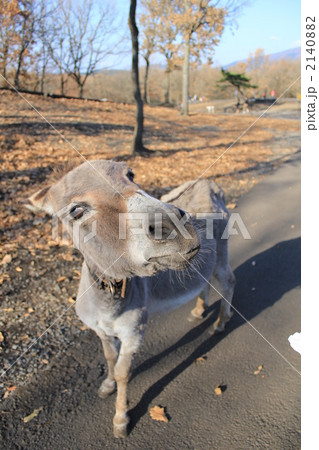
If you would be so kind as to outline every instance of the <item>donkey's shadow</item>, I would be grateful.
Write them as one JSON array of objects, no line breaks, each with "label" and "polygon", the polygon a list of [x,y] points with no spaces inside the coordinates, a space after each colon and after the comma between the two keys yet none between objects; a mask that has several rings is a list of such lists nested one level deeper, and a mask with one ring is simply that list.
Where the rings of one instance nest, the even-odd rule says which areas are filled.
[{"label": "donkey's shadow", "polygon": [[[129,432],[133,429],[140,419],[148,410],[150,404],[164,389],[169,383],[177,377],[197,359],[211,350],[220,340],[245,323],[245,320],[250,320],[282,298],[285,293],[300,285],[300,237],[290,240],[281,242],[251,258],[237,268],[235,272],[237,282],[233,302],[235,308],[242,314],[243,318],[235,312],[224,333],[219,335],[210,335],[191,352],[188,357],[148,388],[134,408],[129,411],[130,421]],[[133,378],[157,364],[164,358],[181,347],[188,344],[197,339],[206,331],[211,328],[216,318],[212,311],[215,310],[216,304],[206,309],[206,318],[200,324],[189,331],[178,341],[160,353],[151,357],[138,366],[133,372],[132,377]],[[252,287],[256,288],[256,293],[252,293]]]}]

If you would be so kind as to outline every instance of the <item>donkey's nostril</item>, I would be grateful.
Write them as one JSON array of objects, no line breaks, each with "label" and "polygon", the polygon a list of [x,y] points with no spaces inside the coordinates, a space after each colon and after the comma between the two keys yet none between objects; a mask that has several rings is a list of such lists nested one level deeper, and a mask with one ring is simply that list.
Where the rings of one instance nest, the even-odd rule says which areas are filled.
[{"label": "donkey's nostril", "polygon": [[153,235],[155,232],[155,227],[152,225],[150,225],[149,228],[149,233]]}]

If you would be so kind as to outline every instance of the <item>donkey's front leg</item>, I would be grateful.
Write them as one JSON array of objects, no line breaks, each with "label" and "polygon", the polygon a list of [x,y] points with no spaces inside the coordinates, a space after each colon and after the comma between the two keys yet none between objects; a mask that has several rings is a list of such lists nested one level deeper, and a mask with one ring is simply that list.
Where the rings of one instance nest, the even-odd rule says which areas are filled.
[{"label": "donkey's front leg", "polygon": [[114,370],[116,361],[118,356],[118,352],[115,343],[115,338],[108,336],[104,334],[99,334],[102,344],[105,357],[107,361],[108,367],[108,375],[106,379],[102,383],[99,389],[98,394],[100,398],[105,398],[109,395],[115,391],[115,387]]},{"label": "donkey's front leg", "polygon": [[131,363],[134,353],[137,351],[138,345],[131,346],[129,342],[122,342],[120,353],[115,368],[115,378],[117,386],[116,412],[113,421],[114,436],[118,438],[125,438],[127,434],[127,426],[129,422],[129,419],[127,415],[127,385],[129,380]]}]

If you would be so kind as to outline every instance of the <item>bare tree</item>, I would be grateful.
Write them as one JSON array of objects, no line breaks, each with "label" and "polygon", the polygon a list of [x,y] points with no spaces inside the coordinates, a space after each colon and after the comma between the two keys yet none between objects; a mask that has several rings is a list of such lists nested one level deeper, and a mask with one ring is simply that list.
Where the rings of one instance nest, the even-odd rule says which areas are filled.
[{"label": "bare tree", "polygon": [[137,108],[136,122],[132,144],[131,148],[131,152],[133,155],[137,153],[142,154],[147,152],[147,150],[143,144],[143,126],[144,122],[143,107],[143,102],[141,96],[139,82],[139,69],[138,58],[139,54],[138,33],[138,29],[136,23],[136,0],[130,0],[130,4],[129,19],[128,21],[131,34],[132,48],[132,79],[134,91],[134,97],[136,102]]},{"label": "bare tree", "polygon": [[35,9],[35,4],[34,0],[19,0],[19,14],[18,12],[19,19],[17,29],[17,33],[19,37],[19,40],[17,44],[17,62],[15,74],[14,79],[14,86],[19,90],[19,80],[22,68],[25,62],[25,58],[28,50],[30,55],[30,48],[34,42],[35,18],[34,7]]},{"label": "bare tree", "polygon": [[[79,2],[73,2],[70,0],[60,1],[61,13],[67,37],[67,49],[70,58],[65,69],[69,76],[73,78],[77,84],[80,99],[83,97],[83,89],[88,77],[94,72],[98,64],[108,55],[114,52],[117,43],[114,43],[115,21],[115,16],[113,7],[103,1],[99,2],[95,0],[83,0]],[[63,47],[61,42],[60,49]]]},{"label": "bare tree", "polygon": [[54,34],[55,22],[53,18],[53,14],[56,13],[56,6],[53,2],[45,0],[38,0],[36,5],[36,9],[35,16],[36,14],[35,29],[35,35],[38,41],[39,48],[36,61],[39,73],[40,91],[42,94],[44,91],[44,85],[47,67],[51,59],[50,45],[53,39]]},{"label": "bare tree", "polygon": [[17,42],[18,37],[17,34],[17,18],[19,10],[18,0],[13,0],[9,2],[5,0],[0,0],[0,68],[2,76],[6,79],[8,66],[14,59],[14,47]]},{"label": "bare tree", "polygon": [[60,94],[65,96],[65,89],[68,77],[67,68],[69,67],[70,55],[68,49],[67,40],[67,36],[65,32],[65,29],[62,24],[58,22],[53,30],[55,30],[53,35],[46,36],[50,57],[57,69],[59,74],[60,86]]},{"label": "bare tree", "polygon": [[48,14],[47,19],[48,25],[45,33],[43,34],[44,44],[47,50],[51,61],[55,69],[57,69],[59,75],[60,93],[61,95],[65,95],[65,87],[67,82],[68,76],[67,70],[70,65],[70,54],[68,42],[67,29],[65,21],[65,17],[62,13],[62,0],[57,0],[51,7],[55,14]]},{"label": "bare tree", "polygon": [[158,17],[155,10],[152,6],[154,6],[154,0],[142,0],[141,3],[143,7],[143,12],[140,16],[139,22],[142,33],[142,42],[140,52],[143,57],[145,61],[146,65],[144,76],[144,88],[143,99],[144,103],[149,103],[148,88],[148,80],[150,64],[150,56],[154,53],[156,46],[156,40],[158,21]]},{"label": "bare tree", "polygon": [[179,66],[180,62],[178,55],[181,45],[178,39],[179,29],[175,20],[174,11],[175,7],[173,2],[170,0],[160,0],[160,22],[157,30],[158,34],[157,46],[158,52],[165,57],[166,63],[165,74],[166,72],[166,85],[164,101],[165,104],[170,104],[171,100],[170,96],[171,86],[171,72]]}]

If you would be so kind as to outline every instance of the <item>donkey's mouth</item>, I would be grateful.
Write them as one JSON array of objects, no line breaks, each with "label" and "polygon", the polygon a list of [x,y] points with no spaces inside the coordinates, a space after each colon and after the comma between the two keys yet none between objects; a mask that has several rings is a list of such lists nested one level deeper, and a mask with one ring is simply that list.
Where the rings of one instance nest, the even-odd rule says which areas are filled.
[{"label": "donkey's mouth", "polygon": [[182,270],[186,268],[189,264],[192,259],[193,259],[200,249],[200,245],[196,246],[185,253],[179,252],[178,251],[173,254],[163,255],[151,257],[147,260],[147,264],[153,264],[159,267],[163,270],[168,269]]},{"label": "donkey's mouth", "polygon": [[186,254],[188,258],[191,257],[195,256],[198,252],[200,250],[200,246],[198,243],[198,245],[187,252]]}]

